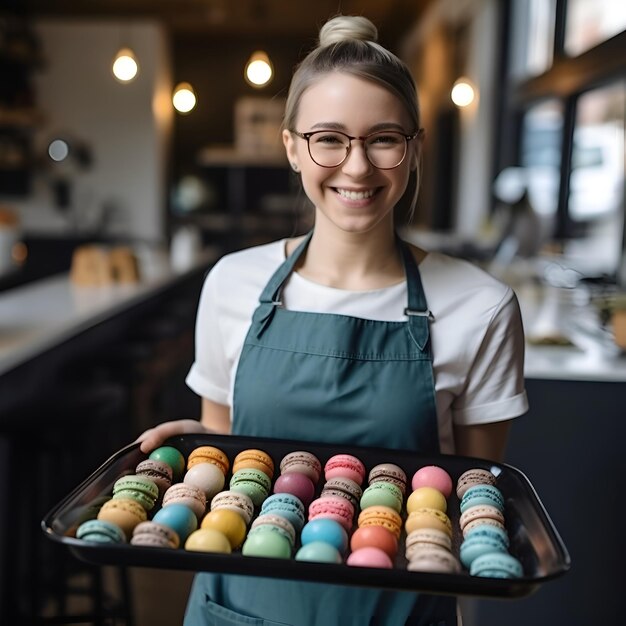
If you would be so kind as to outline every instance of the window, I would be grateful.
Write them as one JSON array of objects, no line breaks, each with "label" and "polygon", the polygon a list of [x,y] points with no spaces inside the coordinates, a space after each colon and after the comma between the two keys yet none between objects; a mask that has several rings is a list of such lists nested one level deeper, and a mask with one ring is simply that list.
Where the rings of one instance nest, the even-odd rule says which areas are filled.
[{"label": "window", "polygon": [[570,56],[577,56],[600,43],[626,29],[626,3],[619,0],[569,0],[567,4],[565,36],[565,52]]}]

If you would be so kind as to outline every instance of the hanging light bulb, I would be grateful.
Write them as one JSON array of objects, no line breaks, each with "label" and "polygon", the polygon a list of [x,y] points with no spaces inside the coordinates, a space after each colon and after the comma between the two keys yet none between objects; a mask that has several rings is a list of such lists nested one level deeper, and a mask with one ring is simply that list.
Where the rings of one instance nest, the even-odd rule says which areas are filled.
[{"label": "hanging light bulb", "polygon": [[186,82],[181,82],[175,87],[172,99],[173,106],[179,113],[188,113],[196,106],[196,97],[192,85]]},{"label": "hanging light bulb", "polygon": [[262,51],[256,51],[251,56],[246,65],[245,72],[244,74],[247,82],[253,86],[258,88],[266,86],[271,80],[273,76],[273,67],[267,54]]},{"label": "hanging light bulb", "polygon": [[451,98],[454,104],[458,107],[465,107],[471,104],[474,100],[476,96],[475,89],[469,80],[465,78],[459,78],[454,84],[451,93]]},{"label": "hanging light bulb", "polygon": [[129,48],[121,48],[118,52],[113,62],[112,69],[114,75],[117,80],[123,83],[127,83],[131,81],[136,77],[139,68],[133,51]]}]

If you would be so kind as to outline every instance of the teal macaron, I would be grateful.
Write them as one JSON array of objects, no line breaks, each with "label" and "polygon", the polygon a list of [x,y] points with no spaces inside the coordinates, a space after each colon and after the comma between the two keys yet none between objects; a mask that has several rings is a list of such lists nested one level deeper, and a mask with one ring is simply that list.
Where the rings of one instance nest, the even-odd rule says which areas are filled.
[{"label": "teal macaron", "polygon": [[236,492],[243,493],[251,499],[255,507],[259,507],[268,496],[271,486],[270,478],[262,471],[255,469],[248,468],[239,470],[232,475],[230,482],[230,490]]},{"label": "teal macaron", "polygon": [[497,552],[506,553],[507,549],[506,545],[498,538],[490,537],[483,535],[473,535],[466,538],[461,544],[459,553],[460,559],[464,566],[469,569],[475,559],[485,554]]},{"label": "teal macaron", "polygon": [[519,578],[523,576],[523,568],[519,560],[509,554],[500,552],[489,552],[478,557],[472,562],[469,573],[473,576],[499,578]]},{"label": "teal macaron", "polygon": [[321,541],[314,541],[301,547],[296,554],[295,559],[298,561],[333,563],[340,564],[343,560],[340,553],[335,546]]},{"label": "teal macaron", "polygon": [[394,484],[382,481],[372,483],[372,484],[365,489],[360,499],[360,506],[362,510],[372,506],[385,506],[393,509],[398,513],[402,513],[403,495],[401,489]]},{"label": "teal macaron", "polygon": [[510,543],[508,534],[506,529],[484,523],[486,524],[479,524],[473,527],[466,533],[465,538],[467,539],[471,537],[483,537],[498,541],[500,541],[507,551]]},{"label": "teal macaron", "polygon": [[126,537],[124,531],[117,525],[104,520],[91,519],[83,523],[77,528],[76,533],[77,538],[85,541],[99,543],[126,543]]},{"label": "teal macaron", "polygon": [[272,514],[281,516],[287,519],[293,526],[298,534],[302,529],[305,522],[305,508],[303,504],[297,497],[287,493],[280,493],[269,496],[263,503],[261,511],[262,514]]},{"label": "teal macaron", "polygon": [[172,468],[174,482],[178,482],[182,479],[185,469],[185,458],[179,450],[171,446],[162,446],[152,451],[149,456],[150,460],[160,461],[165,463]]},{"label": "teal macaron", "polygon": [[157,486],[151,479],[138,475],[127,475],[120,478],[114,483],[113,490],[113,499],[126,498],[131,499],[139,503],[146,511],[150,511],[154,506],[159,496],[159,491]]},{"label": "teal macaron", "polygon": [[500,512],[504,512],[504,499],[502,494],[497,487],[490,485],[476,485],[467,490],[461,499],[460,508],[461,513],[474,506],[485,505],[495,506]]},{"label": "teal macaron", "polygon": [[242,554],[246,556],[276,558],[289,559],[292,554],[292,548],[288,539],[279,533],[272,530],[269,526],[265,527],[261,526],[249,534],[242,547]]}]

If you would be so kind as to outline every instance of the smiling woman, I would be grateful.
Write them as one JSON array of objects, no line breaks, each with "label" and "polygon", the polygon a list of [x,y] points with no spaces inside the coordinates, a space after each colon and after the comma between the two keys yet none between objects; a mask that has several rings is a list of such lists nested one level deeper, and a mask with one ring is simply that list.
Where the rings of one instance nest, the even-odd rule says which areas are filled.
[{"label": "smiling woman", "polygon": [[[283,140],[288,158],[315,210],[315,228],[304,237],[282,240],[224,256],[208,275],[199,304],[195,360],[186,383],[203,398],[202,420],[164,423],[140,437],[142,450],[147,453],[172,435],[187,432],[224,432],[250,436],[327,442],[339,447],[351,444],[410,450],[416,454],[455,453],[497,459],[503,455],[509,420],[527,411],[523,380],[523,335],[516,298],[510,289],[467,263],[407,245],[394,231],[394,212],[420,165],[422,137],[415,85],[408,68],[377,42],[377,30],[367,18],[338,16],[321,28],[319,45],[304,60],[293,77],[285,112]],[[368,624],[458,624],[455,598],[295,581],[204,573],[196,576],[185,619],[188,626],[261,622],[313,626],[339,626]]]}]

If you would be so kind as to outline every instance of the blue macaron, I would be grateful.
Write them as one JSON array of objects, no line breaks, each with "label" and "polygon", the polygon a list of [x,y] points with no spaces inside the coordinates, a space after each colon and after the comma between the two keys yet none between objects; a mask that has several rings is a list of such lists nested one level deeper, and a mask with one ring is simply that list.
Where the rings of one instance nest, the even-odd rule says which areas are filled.
[{"label": "blue macaron", "polygon": [[523,568],[519,560],[509,554],[500,552],[489,552],[478,557],[471,563],[470,574],[473,576],[499,578],[518,578],[523,576]]},{"label": "blue macaron", "polygon": [[469,569],[474,561],[474,560],[483,555],[496,552],[507,553],[507,546],[498,538],[476,535],[473,536],[468,536],[463,542],[460,547],[460,559],[464,566]]},{"label": "blue macaron", "polygon": [[508,533],[505,529],[489,524],[484,524],[479,524],[471,528],[465,535],[465,539],[476,536],[477,537],[483,537],[501,542],[507,551],[510,544]]},{"label": "blue macaron", "polygon": [[317,518],[306,523],[301,532],[301,542],[303,546],[310,543],[321,542],[328,544],[334,547],[339,553],[344,554],[348,546],[348,536],[346,531],[339,523],[334,520],[322,518]]},{"label": "blue macaron", "polygon": [[483,505],[490,505],[496,507],[500,512],[504,512],[504,499],[502,494],[497,487],[490,485],[477,485],[467,490],[461,499],[460,508],[461,513],[474,506]]},{"label": "blue macaron", "polygon": [[261,509],[261,514],[273,514],[281,516],[290,521],[298,534],[301,531],[305,522],[305,508],[303,504],[297,497],[287,493],[280,493],[269,496],[263,503]]},{"label": "blue macaron", "polygon": [[99,543],[126,543],[126,537],[124,531],[117,525],[105,520],[92,519],[83,523],[77,528],[76,533],[77,538],[85,541]]}]

